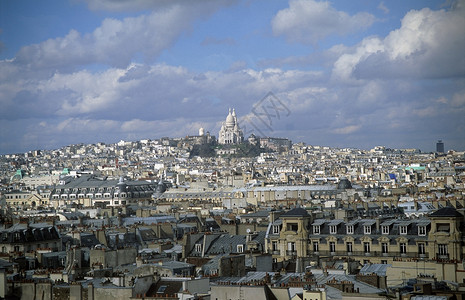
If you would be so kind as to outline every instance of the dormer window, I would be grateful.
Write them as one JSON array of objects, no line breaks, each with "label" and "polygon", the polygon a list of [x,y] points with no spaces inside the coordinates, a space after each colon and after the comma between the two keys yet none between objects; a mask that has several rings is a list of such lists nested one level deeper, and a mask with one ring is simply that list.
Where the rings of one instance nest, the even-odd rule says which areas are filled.
[{"label": "dormer window", "polygon": [[371,225],[365,225],[364,228],[364,234],[371,234]]},{"label": "dormer window", "polygon": [[407,233],[407,227],[406,225],[402,225],[401,227],[400,225],[399,232],[401,235],[406,235]]},{"label": "dormer window", "polygon": [[354,234],[354,226],[352,225],[347,225],[347,234]]},{"label": "dormer window", "polygon": [[313,234],[318,235],[320,234],[320,225],[314,225],[313,228]]},{"label": "dormer window", "polygon": [[419,226],[418,229],[418,235],[421,236],[426,236],[426,226]]},{"label": "dormer window", "polygon": [[389,226],[383,225],[385,226],[381,226],[382,230],[382,234],[389,234]]},{"label": "dormer window", "polygon": [[273,234],[279,234],[279,225],[274,225],[273,228]]},{"label": "dormer window", "polygon": [[195,247],[195,251],[198,252],[202,252],[202,244],[196,244]]},{"label": "dormer window", "polygon": [[243,253],[244,251],[244,245],[240,244],[238,245],[237,246],[237,253]]},{"label": "dormer window", "polygon": [[329,228],[330,234],[336,234],[337,232],[337,226],[335,225],[330,225]]}]

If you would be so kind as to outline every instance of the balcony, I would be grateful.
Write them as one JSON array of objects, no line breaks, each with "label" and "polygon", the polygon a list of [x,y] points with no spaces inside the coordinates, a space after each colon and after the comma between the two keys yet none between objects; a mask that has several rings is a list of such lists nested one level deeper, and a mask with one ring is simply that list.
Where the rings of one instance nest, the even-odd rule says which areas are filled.
[{"label": "balcony", "polygon": [[449,254],[447,253],[437,253],[436,256],[438,259],[449,260]]},{"label": "balcony", "polygon": [[297,256],[297,251],[293,250],[287,250],[286,252],[286,256]]},{"label": "balcony", "polygon": [[391,251],[387,253],[383,253],[380,251],[372,251],[368,252],[362,251],[351,251],[353,252],[341,251],[332,252],[324,250],[318,252],[308,251],[307,254],[309,256],[313,255],[328,256],[348,256],[381,257],[401,257],[410,258],[427,257],[427,254],[419,254],[415,252],[402,253],[398,251]]}]

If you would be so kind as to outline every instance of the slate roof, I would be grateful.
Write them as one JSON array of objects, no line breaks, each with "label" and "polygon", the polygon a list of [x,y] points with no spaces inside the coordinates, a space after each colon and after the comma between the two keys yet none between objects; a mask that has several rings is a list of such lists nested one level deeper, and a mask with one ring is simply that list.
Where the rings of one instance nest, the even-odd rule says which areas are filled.
[{"label": "slate roof", "polygon": [[92,248],[92,247],[102,243],[96,238],[96,236],[92,233],[86,233],[82,232],[80,236],[80,240],[81,246],[86,247]]},{"label": "slate roof", "polygon": [[431,214],[430,213],[430,217],[462,217],[464,216],[453,207],[449,206],[448,206],[440,209],[439,209]]},{"label": "slate roof", "polygon": [[26,224],[16,224],[8,228],[0,231],[0,243],[19,243],[36,242],[43,241],[56,240],[60,239],[60,235],[56,227],[46,224],[30,224],[29,226]]},{"label": "slate roof", "polygon": [[225,253],[229,253],[236,252],[237,250],[237,245],[245,245],[246,243],[246,239],[245,235],[236,235],[222,234],[215,242],[211,244],[209,248],[206,252],[207,255],[213,255]]},{"label": "slate roof", "polygon": [[281,217],[309,217],[309,215],[306,210],[300,207],[296,208],[295,208],[287,212],[280,216]]},{"label": "slate roof", "polygon": [[[204,235],[206,240],[205,247],[205,255],[210,256],[224,254],[237,253],[237,245],[243,245],[245,249],[247,242],[247,235],[241,235],[219,234],[209,234],[207,235],[199,234],[198,237],[194,243],[192,243],[192,250],[190,253],[191,256],[199,256],[202,254],[195,249],[195,244],[203,244]],[[261,231],[252,237],[251,242],[254,242],[258,244],[264,245],[266,231]]]},{"label": "slate roof", "polygon": [[157,282],[152,284],[146,293],[146,297],[155,297],[158,295],[174,295],[182,291],[182,281],[176,281],[164,280],[162,279]]},{"label": "slate roof", "polygon": [[[334,279],[340,282],[343,281],[349,281],[353,283],[355,290],[359,290],[360,293],[371,293],[376,294],[385,292],[383,290],[375,287],[366,283],[356,280],[355,275],[337,274],[331,274],[325,275],[321,270],[317,270],[311,269],[315,280],[318,285],[325,285],[327,288],[330,287],[326,285],[327,282]],[[259,281],[264,279],[267,273],[271,278],[273,286],[279,286],[282,284],[286,284],[296,276],[302,278],[305,276],[305,273],[291,273],[283,274],[278,278],[274,278],[275,272],[248,272],[246,276],[240,277],[218,277],[218,281],[224,282],[228,282],[234,284],[238,284],[252,282],[255,280]],[[341,296],[341,292],[337,290],[334,291]],[[336,297],[339,299],[342,297]]]},{"label": "slate roof", "polygon": [[240,215],[240,218],[246,218],[244,219],[251,218],[265,218],[269,216],[270,212],[269,210],[261,210],[251,213]]},{"label": "slate roof", "polygon": [[360,271],[360,274],[365,275],[369,275],[373,273],[377,274],[379,276],[386,276],[386,272],[388,268],[389,267],[392,265],[388,264],[365,264]]}]

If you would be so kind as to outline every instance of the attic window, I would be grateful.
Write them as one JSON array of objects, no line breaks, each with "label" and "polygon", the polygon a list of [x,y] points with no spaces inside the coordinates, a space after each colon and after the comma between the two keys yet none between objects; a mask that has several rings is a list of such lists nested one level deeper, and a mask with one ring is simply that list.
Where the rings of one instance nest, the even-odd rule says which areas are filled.
[{"label": "attic window", "polygon": [[279,225],[274,225],[273,228],[273,234],[279,234]]},{"label": "attic window", "polygon": [[195,251],[197,252],[201,252],[202,250],[202,244],[196,244],[195,247]]},{"label": "attic window", "polygon": [[371,234],[371,226],[369,225],[365,225],[364,228],[364,234]]},{"label": "attic window", "polygon": [[400,226],[400,234],[405,235],[407,234],[407,226],[403,225],[405,226]]},{"label": "attic window", "polygon": [[320,234],[320,226],[318,225],[314,225],[313,228],[313,234],[317,235]]},{"label": "attic window", "polygon": [[382,228],[382,234],[389,234],[389,226],[383,225]]},{"label": "attic window", "polygon": [[243,253],[244,251],[244,245],[240,244],[241,245],[237,245],[237,253]]},{"label": "attic window", "polygon": [[337,232],[337,226],[335,225],[331,225],[330,227],[329,225],[330,233],[331,234],[336,234]]},{"label": "attic window", "polygon": [[426,236],[426,226],[419,226],[418,229],[418,235],[421,236]]},{"label": "attic window", "polygon": [[347,225],[346,230],[347,228],[347,234],[354,234],[354,226],[352,225]]},{"label": "attic window", "polygon": [[157,293],[164,293],[167,287],[166,285],[162,285],[162,287],[161,285],[157,291]]},{"label": "attic window", "polygon": [[437,231],[440,232],[450,233],[450,224],[446,223],[438,223],[437,226]]}]

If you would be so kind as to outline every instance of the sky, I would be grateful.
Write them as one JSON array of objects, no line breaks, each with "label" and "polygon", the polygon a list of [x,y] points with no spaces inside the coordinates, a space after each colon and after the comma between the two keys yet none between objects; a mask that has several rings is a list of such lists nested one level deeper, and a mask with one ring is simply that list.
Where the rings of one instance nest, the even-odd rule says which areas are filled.
[{"label": "sky", "polygon": [[197,135],[200,127],[216,136],[230,108],[234,108],[245,135],[284,137],[311,145],[368,149],[381,145],[395,149],[416,148],[426,152],[435,151],[436,141],[443,140],[446,150],[465,151],[465,1],[384,0],[319,1],[311,0],[53,0],[1,0],[0,5],[0,154],[18,153],[39,149],[56,149],[69,144],[128,141]]}]

